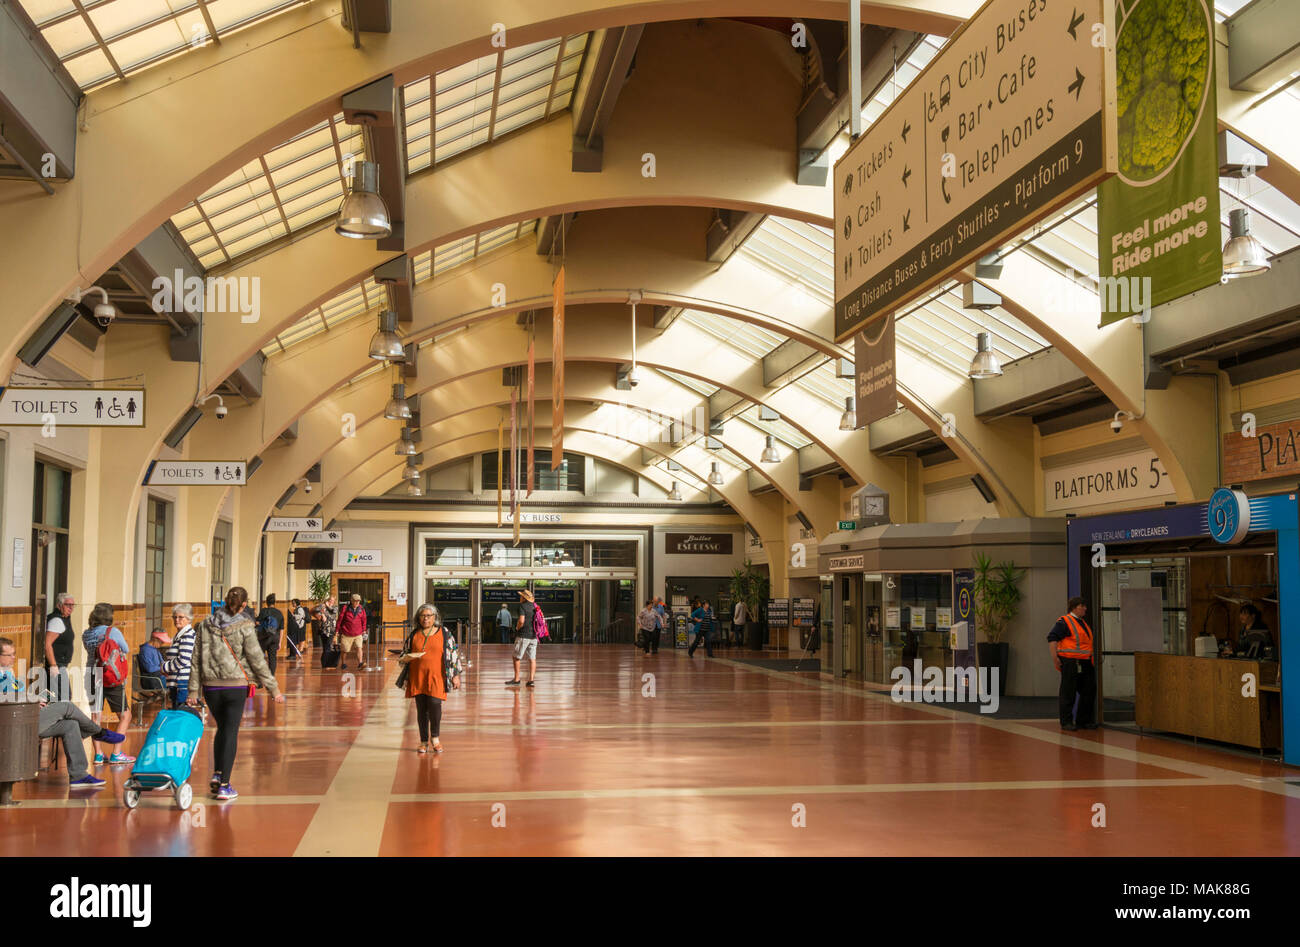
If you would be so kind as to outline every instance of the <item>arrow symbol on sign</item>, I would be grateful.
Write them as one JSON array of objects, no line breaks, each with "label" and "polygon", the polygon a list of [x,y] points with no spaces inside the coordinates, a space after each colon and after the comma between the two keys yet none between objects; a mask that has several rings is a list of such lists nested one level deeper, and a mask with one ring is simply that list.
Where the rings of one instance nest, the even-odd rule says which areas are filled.
[{"label": "arrow symbol on sign", "polygon": [[1073,39],[1077,39],[1076,28],[1083,22],[1085,18],[1083,14],[1079,13],[1075,7],[1071,21],[1068,27],[1068,31]]},{"label": "arrow symbol on sign", "polygon": [[910,230],[910,225],[909,221],[910,217],[910,210],[904,214],[903,223],[903,232]]},{"label": "arrow symbol on sign", "polygon": [[911,173],[909,169],[905,165],[905,169],[902,175],[902,182],[905,188],[907,185],[908,179]]},{"label": "arrow symbol on sign", "polygon": [[905,143],[909,132],[911,127],[905,118],[901,136],[904,143]]},{"label": "arrow symbol on sign", "polygon": [[1084,83],[1084,77],[1076,66],[1076,77],[1075,81],[1069,84],[1067,88],[1067,92],[1074,92],[1076,97],[1076,101],[1079,100],[1083,83]]}]

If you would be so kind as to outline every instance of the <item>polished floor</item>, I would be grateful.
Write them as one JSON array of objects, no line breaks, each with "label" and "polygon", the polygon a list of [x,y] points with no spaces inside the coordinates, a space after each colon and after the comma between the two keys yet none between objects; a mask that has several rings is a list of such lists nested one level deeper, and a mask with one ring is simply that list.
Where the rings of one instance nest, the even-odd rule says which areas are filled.
[{"label": "polished floor", "polygon": [[[443,726],[444,755],[418,756],[413,708],[390,683],[395,671],[347,674],[281,665],[278,675],[289,700],[278,707],[259,697],[248,704],[233,780],[240,799],[224,804],[207,799],[211,728],[195,762],[195,806],[182,814],[165,794],[146,795],[134,812],[122,806],[120,786],[130,767],[98,768],[110,786],[70,797],[62,770],[16,786],[20,807],[0,810],[0,856],[31,855],[1300,855],[1300,771],[1277,763],[1110,730],[1062,734],[1053,721],[1000,720],[938,708],[892,703],[887,694],[733,662],[665,651],[649,658],[626,646],[543,646],[536,688],[508,689],[509,648],[488,644],[474,649],[466,688],[448,699]],[[126,745],[133,752],[145,731],[136,727]]]}]

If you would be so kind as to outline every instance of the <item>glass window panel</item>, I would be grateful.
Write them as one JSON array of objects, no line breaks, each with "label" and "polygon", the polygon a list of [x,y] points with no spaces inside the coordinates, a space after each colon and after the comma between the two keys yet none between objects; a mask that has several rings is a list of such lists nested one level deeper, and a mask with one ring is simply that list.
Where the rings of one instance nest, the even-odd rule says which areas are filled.
[{"label": "glass window panel", "polygon": [[448,541],[428,539],[425,544],[425,566],[464,567],[472,565],[472,549],[470,541],[460,541],[454,540]]},{"label": "glass window panel", "polygon": [[65,64],[71,76],[83,89],[87,89],[116,77],[107,57],[97,49],[85,55],[68,60]]}]

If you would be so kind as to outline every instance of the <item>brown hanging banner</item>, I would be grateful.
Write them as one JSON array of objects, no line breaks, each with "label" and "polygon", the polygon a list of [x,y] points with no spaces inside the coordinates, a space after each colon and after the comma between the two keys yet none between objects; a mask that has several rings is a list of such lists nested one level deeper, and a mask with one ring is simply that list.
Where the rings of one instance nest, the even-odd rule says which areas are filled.
[{"label": "brown hanging banner", "polygon": [[527,384],[528,422],[529,426],[527,456],[527,479],[526,496],[530,496],[534,489],[535,475],[534,454],[535,438],[535,317],[531,317],[528,357]]},{"label": "brown hanging banner", "polygon": [[503,495],[503,475],[504,415],[499,419],[498,430],[497,473],[497,528],[501,527],[503,523],[502,507]]},{"label": "brown hanging banner", "polygon": [[551,439],[552,450],[551,461],[551,470],[558,470],[563,460],[564,400],[565,383],[564,360],[564,321],[565,269],[562,264],[553,283],[553,357],[552,362],[553,394],[553,413]]},{"label": "brown hanging banner", "polygon": [[512,515],[517,507],[517,488],[518,418],[517,411],[518,389],[512,386],[511,393],[510,424],[510,467],[511,471],[510,484],[510,508]]}]

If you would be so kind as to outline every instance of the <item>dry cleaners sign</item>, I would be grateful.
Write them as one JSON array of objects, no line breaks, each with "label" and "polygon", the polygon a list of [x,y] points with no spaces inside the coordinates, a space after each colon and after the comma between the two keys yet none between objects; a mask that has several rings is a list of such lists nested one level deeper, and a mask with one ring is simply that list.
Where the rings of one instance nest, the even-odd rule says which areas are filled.
[{"label": "dry cleaners sign", "polygon": [[382,565],[382,551],[378,549],[341,549],[336,550],[335,564],[337,568],[353,567],[376,568]]},{"label": "dry cleaners sign", "polygon": [[1173,496],[1175,492],[1168,475],[1152,450],[1141,450],[1076,464],[1044,470],[1044,509],[1049,512],[1122,503],[1138,506]]}]

